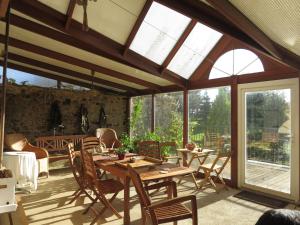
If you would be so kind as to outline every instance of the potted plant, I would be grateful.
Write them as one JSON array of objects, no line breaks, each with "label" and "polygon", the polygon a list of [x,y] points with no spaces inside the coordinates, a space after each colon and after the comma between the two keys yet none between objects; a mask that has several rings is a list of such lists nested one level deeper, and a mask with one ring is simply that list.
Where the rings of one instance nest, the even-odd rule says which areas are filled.
[{"label": "potted plant", "polygon": [[117,148],[115,151],[118,156],[119,161],[120,160],[123,160],[125,157],[126,152],[127,154],[127,148],[124,146],[120,146],[122,147]]},{"label": "potted plant", "polygon": [[130,137],[129,135],[124,133],[125,134],[122,134],[120,138],[120,142],[122,143],[122,147],[124,147],[125,148],[127,152],[131,152],[131,153],[135,151],[134,142],[135,141],[131,138]]}]

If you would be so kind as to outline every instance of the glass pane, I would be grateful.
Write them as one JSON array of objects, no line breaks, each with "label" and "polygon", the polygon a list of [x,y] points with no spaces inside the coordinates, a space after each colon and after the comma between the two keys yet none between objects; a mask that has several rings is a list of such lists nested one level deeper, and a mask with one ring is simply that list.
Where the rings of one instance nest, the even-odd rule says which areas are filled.
[{"label": "glass pane", "polygon": [[155,2],[153,2],[148,12],[135,37],[130,47],[130,49],[161,65],[183,32],[187,26],[191,19],[173,10]]},{"label": "glass pane", "polygon": [[258,58],[249,65],[237,74],[238,75],[247,74],[259,72],[263,72],[264,70],[264,68],[262,63]]},{"label": "glass pane", "polygon": [[171,93],[159,94],[155,95],[155,132],[161,137],[162,141],[176,141],[178,147],[182,147],[183,135],[183,92],[175,92]]},{"label": "glass pane", "polygon": [[[15,84],[24,85],[28,85],[44,87],[52,87],[56,88],[57,86],[57,81],[52,79],[45,78],[40,76],[38,76],[23,72],[11,69],[8,69],[7,72],[8,83]],[[2,67],[0,67],[1,72],[2,71]],[[2,77],[1,75],[1,79],[2,81]]]},{"label": "glass pane", "polygon": [[233,66],[234,66],[233,74],[238,74],[244,69],[258,58],[257,55],[252,52],[248,50],[242,49],[237,49],[233,51],[234,57],[234,62]]},{"label": "glass pane", "polygon": [[[198,146],[213,149],[217,151],[226,151],[230,150],[231,144],[231,104],[230,87],[221,87],[219,88],[215,88],[191,91],[189,93],[189,138],[190,142],[195,142]],[[223,172],[223,177],[230,179],[231,175],[230,168],[230,160]],[[208,158],[208,162],[213,160],[215,156],[213,154]],[[197,168],[198,166],[198,162],[194,161],[194,167]]]},{"label": "glass pane", "polygon": [[256,54],[248,50],[244,49],[235,49],[225,53],[221,56],[218,59],[215,63],[210,73],[209,78],[209,79],[213,79],[230,76],[233,75],[239,75],[252,73],[259,72],[263,72],[264,70],[263,64]]},{"label": "glass pane", "polygon": [[246,183],[286,193],[290,193],[290,166],[291,144],[291,104],[290,97],[291,93],[290,89],[282,89],[280,90],[273,90],[258,92],[249,92],[245,94],[246,106],[246,151],[247,149],[245,168],[245,181]]},{"label": "glass pane", "polygon": [[143,136],[147,133],[151,131],[151,122],[152,102],[152,96],[147,96],[143,96],[135,97],[131,98],[131,102],[130,109],[131,107],[130,122],[130,135],[133,137],[138,137]]},{"label": "glass pane", "polygon": [[167,68],[185,78],[189,78],[196,69],[222,36],[222,34],[198,22],[179,50],[173,59],[170,63]]},{"label": "glass pane", "polygon": [[92,89],[88,88],[72,84],[64,82],[61,82],[61,87],[62,89],[75,90],[90,90]]}]

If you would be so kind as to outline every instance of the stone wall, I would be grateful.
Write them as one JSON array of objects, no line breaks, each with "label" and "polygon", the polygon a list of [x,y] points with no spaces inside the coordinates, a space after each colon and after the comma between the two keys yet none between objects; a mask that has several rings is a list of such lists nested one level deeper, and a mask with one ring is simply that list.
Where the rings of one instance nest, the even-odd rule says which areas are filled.
[{"label": "stone wall", "polygon": [[[127,130],[127,107],[128,97],[107,94],[92,90],[88,91],[62,90],[64,89],[43,88],[30,86],[9,85],[7,89],[6,122],[5,129],[6,133],[23,133],[30,141],[34,141],[34,137],[41,136],[53,135],[53,130],[49,130],[50,112],[51,105],[54,101],[58,101],[62,118],[62,122],[65,127],[64,132],[65,135],[72,134],[82,134],[80,127],[80,107],[83,103],[88,110],[88,115],[90,128],[90,132],[94,133],[95,128],[99,127],[98,123],[100,110],[101,106],[103,106],[107,117],[107,126],[116,130],[118,136]],[[59,130],[56,135],[62,134]]]}]

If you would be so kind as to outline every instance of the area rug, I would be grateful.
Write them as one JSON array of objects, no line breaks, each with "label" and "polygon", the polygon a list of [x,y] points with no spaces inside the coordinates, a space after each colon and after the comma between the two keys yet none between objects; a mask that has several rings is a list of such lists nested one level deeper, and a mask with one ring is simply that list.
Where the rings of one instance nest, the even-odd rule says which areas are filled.
[{"label": "area rug", "polygon": [[289,203],[284,201],[268,197],[262,195],[247,191],[242,191],[234,195],[234,197],[249,201],[275,209],[282,208],[286,207]]}]

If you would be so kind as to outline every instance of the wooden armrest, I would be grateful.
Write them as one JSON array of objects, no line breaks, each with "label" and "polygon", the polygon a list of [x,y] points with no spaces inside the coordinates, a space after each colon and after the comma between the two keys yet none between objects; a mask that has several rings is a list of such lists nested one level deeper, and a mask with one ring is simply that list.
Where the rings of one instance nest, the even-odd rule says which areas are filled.
[{"label": "wooden armrest", "polygon": [[163,207],[178,203],[182,203],[187,201],[191,201],[192,206],[192,210],[193,209],[197,208],[196,200],[196,196],[194,195],[188,195],[186,196],[178,197],[166,200],[156,203],[154,203],[151,205],[149,207],[150,210],[154,210],[154,209]]},{"label": "wooden armrest", "polygon": [[23,151],[27,151],[32,152],[36,154],[36,158],[39,159],[45,158],[49,157],[48,151],[46,149],[31,145],[30,143],[26,143],[28,144],[24,147]]},{"label": "wooden armrest", "polygon": [[174,181],[168,180],[170,181],[166,181],[154,184],[147,186],[145,186],[146,191],[147,190],[151,190],[156,189],[163,187],[168,187],[168,186],[172,188],[172,192],[174,197],[177,197],[177,189],[176,182]]}]

